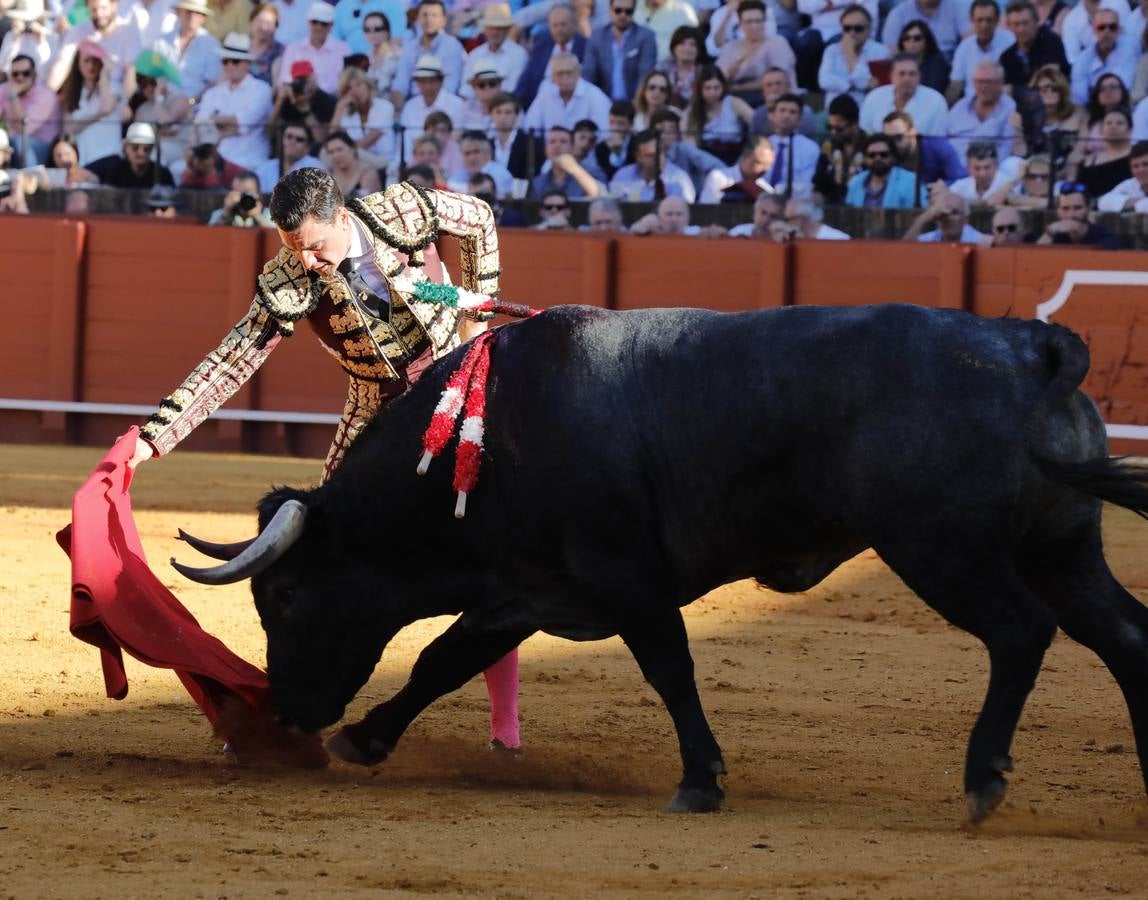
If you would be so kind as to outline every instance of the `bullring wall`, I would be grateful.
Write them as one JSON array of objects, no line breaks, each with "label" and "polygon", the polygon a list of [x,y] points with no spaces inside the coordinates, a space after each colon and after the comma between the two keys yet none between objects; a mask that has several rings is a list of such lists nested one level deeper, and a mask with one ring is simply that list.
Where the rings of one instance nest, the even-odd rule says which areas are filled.
[{"label": "bullring wall", "polygon": [[[849,305],[896,301],[968,310],[988,316],[1036,317],[1042,303],[1044,317],[1077,330],[1089,343],[1094,363],[1085,385],[1109,421],[1114,451],[1148,453],[1148,330],[1137,327],[1148,311],[1148,277],[1141,254],[1030,247],[999,249],[873,241],[772,244],[746,240],[611,236],[506,230],[501,233],[504,298],[537,306],[578,303],[617,309],[657,306],[702,306],[729,311],[803,304]],[[126,219],[71,220],[34,216],[0,218],[0,361],[0,441],[107,444],[145,414],[117,411],[122,405],[152,407],[172,389],[248,308],[259,266],[279,249],[276,233]],[[183,445],[189,448],[323,455],[345,392],[345,378],[303,325],[226,407],[241,418],[205,422]],[[113,410],[16,408],[75,403],[112,405]],[[442,252],[455,272],[455,247],[447,241]],[[247,411],[273,412],[254,422]]]}]

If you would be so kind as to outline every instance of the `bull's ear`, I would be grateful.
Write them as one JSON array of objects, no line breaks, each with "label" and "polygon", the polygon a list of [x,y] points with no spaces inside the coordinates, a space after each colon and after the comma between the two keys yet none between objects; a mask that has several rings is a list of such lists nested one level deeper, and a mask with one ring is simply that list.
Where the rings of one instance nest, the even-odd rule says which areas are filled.
[{"label": "bull's ear", "polygon": [[258,512],[259,529],[261,533],[284,504],[290,501],[294,501],[308,508],[312,506],[311,492],[285,486],[279,486],[274,488],[261,499],[257,507]]}]

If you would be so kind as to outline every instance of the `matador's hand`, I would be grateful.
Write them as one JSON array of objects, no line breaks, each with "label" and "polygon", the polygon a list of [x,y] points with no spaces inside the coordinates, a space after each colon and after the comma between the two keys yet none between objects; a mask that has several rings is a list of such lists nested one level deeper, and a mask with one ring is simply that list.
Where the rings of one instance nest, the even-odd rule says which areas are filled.
[{"label": "matador's hand", "polygon": [[127,463],[128,467],[133,469],[141,463],[155,455],[155,451],[149,443],[141,437],[137,437],[135,449],[132,456]]}]

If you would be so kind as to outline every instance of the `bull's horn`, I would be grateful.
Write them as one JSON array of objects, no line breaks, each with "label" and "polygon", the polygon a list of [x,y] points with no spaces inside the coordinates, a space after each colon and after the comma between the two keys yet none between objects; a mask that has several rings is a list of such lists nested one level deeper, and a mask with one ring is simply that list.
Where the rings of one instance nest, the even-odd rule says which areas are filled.
[{"label": "bull's horn", "polygon": [[203,584],[217,585],[234,583],[259,574],[284,554],[302,533],[306,514],[306,505],[296,500],[288,500],[282,504],[266,527],[253,542],[233,559],[218,566],[207,568],[192,568],[171,560],[173,567],[190,580]]},{"label": "bull's horn", "polygon": [[234,559],[254,542],[255,538],[237,542],[224,544],[214,543],[200,539],[186,532],[182,529],[178,529],[178,538],[187,543],[202,554],[216,560],[225,561]]}]

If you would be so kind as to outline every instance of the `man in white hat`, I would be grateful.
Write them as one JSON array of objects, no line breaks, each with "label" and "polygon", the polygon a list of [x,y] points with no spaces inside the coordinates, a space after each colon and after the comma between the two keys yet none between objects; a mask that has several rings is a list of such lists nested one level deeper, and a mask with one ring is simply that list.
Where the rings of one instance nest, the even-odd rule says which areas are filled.
[{"label": "man in white hat", "polygon": [[440,111],[449,116],[454,126],[461,122],[465,108],[463,101],[445,88],[442,62],[437,57],[427,54],[419,58],[412,74],[417,93],[404,104],[399,121],[403,129],[404,159],[409,161],[413,156],[414,142],[423,132],[423,128],[427,115],[433,111]]},{"label": "man in white hat", "polygon": [[339,77],[344,66],[344,58],[351,54],[350,46],[332,34],[335,17],[335,8],[322,0],[315,0],[308,9],[309,34],[307,38],[287,45],[280,61],[279,75],[277,81],[280,90],[288,89],[292,81],[291,68],[297,62],[306,61],[312,65],[316,82],[319,88],[329,94],[337,94]]},{"label": "man in white hat", "polygon": [[470,130],[488,131],[492,127],[491,110],[491,101],[503,89],[504,81],[502,74],[490,63],[482,63],[472,73],[468,87],[469,97],[460,120],[452,122],[461,131]]},{"label": "man in white hat", "polygon": [[130,66],[140,52],[139,35],[128,17],[119,15],[117,0],[88,0],[90,19],[71,28],[64,35],[46,80],[51,89],[58,91],[69,73],[79,44],[86,40],[99,44],[108,56],[109,78],[122,97],[131,97],[135,87],[134,71]]},{"label": "man in white hat", "polygon": [[446,31],[447,16],[442,0],[419,0],[416,16],[418,35],[408,39],[402,47],[392,83],[391,100],[396,109],[400,109],[408,97],[413,97],[416,92],[415,71],[421,59],[427,56],[437,58],[443,77],[446,91],[454,96],[460,89],[465,52],[461,43]]},{"label": "man in white hat", "polygon": [[219,131],[218,153],[227,161],[246,169],[253,169],[271,157],[270,144],[265,126],[272,112],[272,92],[269,85],[249,74],[252,60],[249,35],[233,33],[227,35],[221,49],[223,76],[218,83],[204,93],[195,118],[196,123],[210,123]]},{"label": "man in white hat", "polygon": [[509,34],[513,21],[509,5],[505,3],[496,3],[486,6],[482,13],[482,25],[486,40],[474,48],[468,55],[464,66],[463,85],[460,89],[460,95],[465,98],[473,96],[472,82],[477,71],[493,69],[501,75],[503,89],[513,90],[527,64],[528,54],[520,45],[509,39]]},{"label": "man in white hat", "polygon": [[98,177],[102,185],[120,188],[149,189],[158,184],[174,187],[173,177],[166,166],[158,165],[151,158],[155,144],[155,132],[151,125],[143,122],[135,122],[130,125],[124,138],[122,155],[106,156],[91,163],[85,167]]},{"label": "man in white hat", "polygon": [[179,72],[181,92],[197,102],[207,89],[219,80],[221,68],[221,49],[219,41],[203,27],[211,11],[206,0],[178,0],[173,7],[177,18],[177,27],[165,35],[155,48],[170,60]]},{"label": "man in white hat", "polygon": [[57,38],[49,24],[50,18],[45,11],[42,0],[13,0],[6,13],[9,23],[9,30],[0,43],[0,67],[7,67],[15,57],[22,54],[31,57],[35,62],[38,69],[47,72],[52,58],[56,52]]}]

